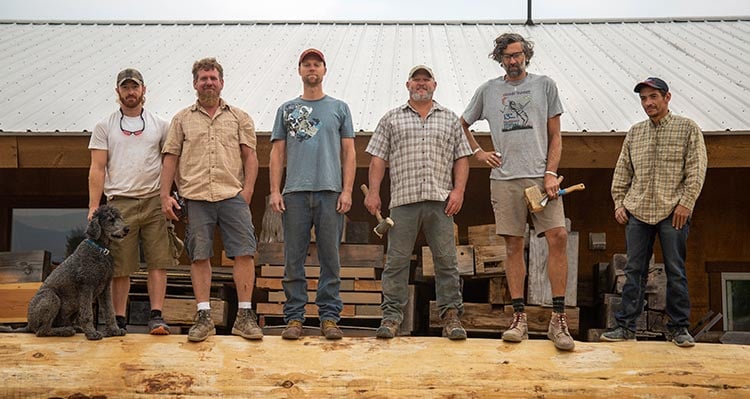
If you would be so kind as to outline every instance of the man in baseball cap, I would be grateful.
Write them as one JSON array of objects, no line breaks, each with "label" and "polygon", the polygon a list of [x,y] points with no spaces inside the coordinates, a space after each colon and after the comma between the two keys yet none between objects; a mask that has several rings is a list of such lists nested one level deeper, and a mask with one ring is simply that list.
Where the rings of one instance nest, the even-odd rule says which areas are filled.
[{"label": "man in baseball cap", "polygon": [[137,83],[138,85],[143,86],[144,82],[142,75],[138,70],[132,68],[128,68],[119,72],[117,76],[117,85],[118,87],[127,81],[131,80]]},{"label": "man in baseball cap", "polygon": [[320,50],[314,48],[311,48],[304,50],[301,54],[299,58],[298,65],[301,65],[304,60],[310,56],[315,56],[320,59],[321,62],[322,60],[323,65],[326,66],[326,61],[324,55]]},{"label": "man in baseball cap", "polygon": [[[390,183],[390,216],[398,221],[388,232],[387,261],[382,274],[383,289],[382,320],[375,337],[389,339],[396,337],[404,318],[404,306],[407,302],[410,258],[418,233],[422,231],[434,256],[437,307],[443,326],[443,336],[453,340],[463,340],[468,336],[460,321],[464,308],[460,288],[460,278],[457,266],[457,252],[454,244],[453,218],[462,208],[469,171],[469,158],[472,154],[468,141],[460,127],[459,116],[432,99],[437,85],[431,69],[423,64],[410,69],[406,86],[409,96],[405,103],[387,112],[380,120],[366,148],[371,157],[369,169],[369,189],[363,204],[372,215],[378,214],[383,204],[380,195],[381,184],[388,169]],[[430,183],[423,183],[423,168],[430,171]],[[422,153],[431,154],[426,159]]]},{"label": "man in baseball cap", "polygon": [[634,89],[634,92],[640,93],[640,92],[643,87],[650,87],[661,91],[665,93],[669,92],[669,88],[666,82],[660,78],[654,77],[650,77],[645,80],[637,84]]},{"label": "man in baseball cap", "polygon": [[666,304],[668,340],[681,347],[692,347],[696,343],[689,330],[690,303],[685,265],[687,241],[694,207],[703,186],[707,165],[706,147],[700,127],[692,120],[669,111],[670,92],[668,86],[662,79],[650,77],[636,85],[634,89],[648,118],[632,126],[623,142],[622,149],[614,170],[611,192],[614,203],[614,216],[617,222],[627,226],[625,232],[627,263],[624,270],[626,278],[622,293],[622,306],[615,316],[617,327],[602,334],[600,340],[613,342],[635,340],[636,322],[643,310],[644,294],[641,284],[648,274],[655,239],[658,234],[664,260],[669,290]]},{"label": "man in baseball cap", "polygon": [[[302,81],[302,94],[284,103],[278,108],[271,136],[272,146],[269,164],[270,187],[269,204],[273,211],[282,214],[285,239],[285,277],[282,283],[286,298],[283,310],[286,327],[281,334],[282,339],[295,340],[302,336],[308,297],[305,262],[310,241],[310,228],[315,227],[320,271],[316,300],[321,334],[327,339],[342,339],[343,333],[338,326],[343,305],[340,293],[340,260],[338,256],[344,223],[344,214],[350,210],[356,165],[355,136],[350,108],[344,101],[331,97],[324,92],[323,82],[327,69],[324,54],[319,50],[311,48],[303,51],[298,58],[298,73]],[[281,181],[285,173],[284,186]]]},{"label": "man in baseball cap", "polygon": [[421,71],[419,70],[424,71],[428,74],[430,78],[435,79],[435,76],[431,68],[425,65],[421,65],[414,66],[410,71],[408,77],[408,79],[412,79],[414,76],[416,72]]},{"label": "man in baseball cap", "polygon": [[171,242],[169,230],[170,224],[161,215],[160,185],[161,163],[161,148],[167,134],[169,123],[157,115],[144,108],[146,90],[142,74],[134,68],[127,68],[117,73],[115,90],[119,107],[94,126],[88,147],[92,153],[88,180],[89,190],[89,220],[99,207],[103,195],[107,200],[107,204],[118,209],[131,230],[125,239],[113,242],[110,248],[115,264],[112,282],[112,301],[117,323],[124,335],[126,327],[127,304],[130,287],[130,275],[140,269],[140,247],[142,247],[148,272],[148,291],[150,307],[149,332],[154,335],[170,335],[170,330],[162,315],[167,281],[167,268],[178,264]]}]

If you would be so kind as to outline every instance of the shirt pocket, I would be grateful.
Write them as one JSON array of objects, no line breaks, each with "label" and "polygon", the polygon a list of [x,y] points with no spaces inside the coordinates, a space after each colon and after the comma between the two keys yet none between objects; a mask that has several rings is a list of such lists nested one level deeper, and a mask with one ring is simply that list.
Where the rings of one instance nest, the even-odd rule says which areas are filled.
[{"label": "shirt pocket", "polygon": [[685,156],[686,146],[681,143],[666,143],[657,147],[657,151],[658,161],[663,169],[668,173],[679,173],[683,168],[685,160]]},{"label": "shirt pocket", "polygon": [[226,148],[239,148],[239,124],[237,120],[232,118],[233,119],[221,120],[217,127],[216,133],[219,137],[220,143]]}]

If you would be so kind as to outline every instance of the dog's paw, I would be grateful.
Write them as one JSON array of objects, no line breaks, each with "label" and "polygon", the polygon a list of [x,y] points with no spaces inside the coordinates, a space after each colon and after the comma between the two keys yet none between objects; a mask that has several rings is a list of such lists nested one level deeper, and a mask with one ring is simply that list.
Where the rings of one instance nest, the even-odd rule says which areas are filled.
[{"label": "dog's paw", "polygon": [[103,338],[103,334],[100,332],[95,330],[93,331],[85,332],[85,335],[88,340],[100,340]]},{"label": "dog's paw", "polygon": [[74,336],[76,333],[76,329],[72,327],[68,327],[66,328],[60,329],[59,334],[61,335],[59,336],[67,337]]},{"label": "dog's paw", "polygon": [[122,336],[126,335],[127,331],[126,329],[116,327],[114,328],[106,328],[104,331],[104,337]]}]

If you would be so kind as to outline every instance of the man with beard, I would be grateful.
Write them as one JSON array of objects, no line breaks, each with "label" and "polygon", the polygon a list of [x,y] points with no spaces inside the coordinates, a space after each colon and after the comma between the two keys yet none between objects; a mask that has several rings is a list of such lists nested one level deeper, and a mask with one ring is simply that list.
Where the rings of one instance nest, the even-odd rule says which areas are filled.
[{"label": "man with beard", "polygon": [[432,70],[423,64],[411,68],[406,84],[410,97],[405,104],[389,111],[381,119],[365,151],[372,155],[369,170],[369,191],[365,199],[365,206],[373,216],[381,207],[380,190],[387,162],[389,166],[391,186],[390,213],[396,224],[389,229],[387,259],[382,276],[384,298],[382,304],[383,318],[375,336],[381,338],[394,338],[403,320],[403,310],[407,302],[410,261],[417,235],[421,229],[431,250],[435,266],[436,299],[440,316],[443,322],[443,335],[453,340],[467,339],[459,318],[463,312],[463,307],[452,218],[461,210],[469,169],[468,157],[472,155],[457,115],[432,99],[437,85]]},{"label": "man with beard", "polygon": [[[281,212],[284,234],[285,275],[283,281],[285,295],[284,318],[287,325],[282,334],[283,339],[299,339],[302,335],[302,328],[305,318],[305,305],[308,299],[307,284],[304,266],[311,238],[310,228],[314,227],[320,270],[315,302],[318,307],[321,334],[328,339],[342,339],[343,333],[337,325],[343,305],[340,296],[340,267],[339,250],[345,214],[351,207],[353,185],[356,165],[355,160],[354,134],[351,114],[347,103],[324,94],[322,84],[327,68],[323,53],[316,49],[307,49],[301,53],[298,62],[298,72],[303,82],[303,92],[301,96],[286,102],[278,108],[271,138],[272,144],[270,159],[270,192],[269,203],[274,212]],[[286,180],[282,193],[281,183],[286,159]]]},{"label": "man with beard", "polygon": [[254,123],[246,112],[228,104],[220,97],[224,83],[222,66],[213,58],[205,58],[193,63],[193,82],[198,98],[195,104],[177,113],[171,123],[167,139],[162,151],[164,156],[161,183],[161,195],[162,211],[171,219],[177,219],[173,209],[180,209],[176,200],[170,196],[170,188],[174,179],[181,196],[186,200],[187,212],[186,248],[191,264],[192,283],[197,304],[195,323],[189,330],[188,341],[199,342],[216,333],[210,313],[211,259],[213,255],[213,238],[216,225],[220,227],[222,240],[227,256],[234,260],[233,275],[238,297],[238,311],[231,333],[252,340],[262,339],[263,334],[251,304],[255,276],[253,255],[256,251],[256,239],[249,206],[254,190],[258,167]]},{"label": "man with beard", "polygon": [[696,343],[688,331],[690,311],[687,276],[685,268],[686,246],[692,211],[703,186],[707,165],[707,154],[702,132],[694,121],[671,113],[668,106],[672,96],[667,83],[660,78],[650,77],[635,86],[634,91],[639,93],[641,104],[649,119],[638,123],[631,128],[625,139],[615,168],[611,189],[615,209],[614,216],[618,223],[626,225],[627,263],[624,271],[626,278],[622,293],[622,306],[615,316],[618,327],[601,335],[601,340],[613,342],[635,340],[636,321],[643,311],[646,281],[655,238],[659,236],[667,278],[666,312],[669,317],[668,338],[679,347],[692,347]]},{"label": "man with beard", "polygon": [[172,255],[168,233],[168,222],[162,213],[159,197],[161,162],[161,147],[166,137],[168,126],[166,121],[144,109],[146,88],[141,73],[129,67],[118,74],[115,88],[120,106],[119,110],[97,124],[90,139],[91,161],[88,183],[89,187],[89,221],[99,205],[103,193],[106,197],[108,204],[118,209],[131,231],[122,241],[114,241],[110,248],[115,264],[115,272],[112,284],[112,298],[118,326],[124,329],[126,324],[125,314],[130,286],[130,275],[139,270],[141,256],[138,243],[142,246],[148,270],[147,286],[151,309],[149,324],[150,333],[156,335],[166,335],[171,332],[162,317],[162,310],[166,289],[166,268],[176,264],[176,259]]},{"label": "man with beard", "polygon": [[[551,285],[553,308],[547,334],[559,350],[573,350],[575,344],[568,330],[565,309],[565,298],[568,264],[566,251],[567,241],[563,203],[558,200],[559,181],[557,173],[562,147],[560,128],[560,116],[563,111],[555,82],[547,76],[532,74],[525,71],[534,53],[532,42],[515,33],[507,33],[495,38],[495,47],[490,56],[504,68],[506,75],[488,81],[479,87],[462,116],[462,126],[477,159],[491,167],[491,196],[497,231],[505,240],[507,252],[506,272],[514,310],[513,321],[502,337],[504,341],[519,342],[528,338],[527,319],[524,309],[524,289],[526,273],[524,258],[524,234],[528,211],[524,198],[524,189],[536,185],[551,199],[543,211],[531,214],[536,233],[545,235],[549,250],[548,274]],[[494,150],[483,151],[468,128],[480,118],[489,122]]]}]

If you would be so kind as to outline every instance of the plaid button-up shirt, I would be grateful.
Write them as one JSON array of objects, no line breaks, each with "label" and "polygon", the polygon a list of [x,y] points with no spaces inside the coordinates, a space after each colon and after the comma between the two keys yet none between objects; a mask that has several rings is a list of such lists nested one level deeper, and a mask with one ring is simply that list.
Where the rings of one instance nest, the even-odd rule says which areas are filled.
[{"label": "plaid button-up shirt", "polygon": [[615,208],[624,207],[636,218],[646,223],[655,224],[669,216],[678,204],[692,210],[703,186],[707,165],[707,156],[703,135],[698,125],[690,119],[669,113],[655,126],[650,119],[635,124],[630,130],[624,140],[621,152],[615,168],[611,190]]},{"label": "plaid button-up shirt", "polygon": [[391,199],[389,208],[425,201],[445,201],[453,187],[452,176],[454,161],[460,158],[472,155],[469,144],[464,134],[457,115],[434,101],[433,106],[424,120],[408,103],[387,112],[381,119],[367,147],[366,152],[387,161],[389,165]]},{"label": "plaid button-up shirt", "polygon": [[244,166],[241,155],[240,145],[245,144],[255,151],[256,145],[256,138],[253,121],[247,113],[220,100],[220,105],[213,118],[197,103],[177,113],[172,120],[162,152],[179,156],[176,180],[180,195],[188,199],[215,202],[234,197],[242,190],[244,182]]}]

